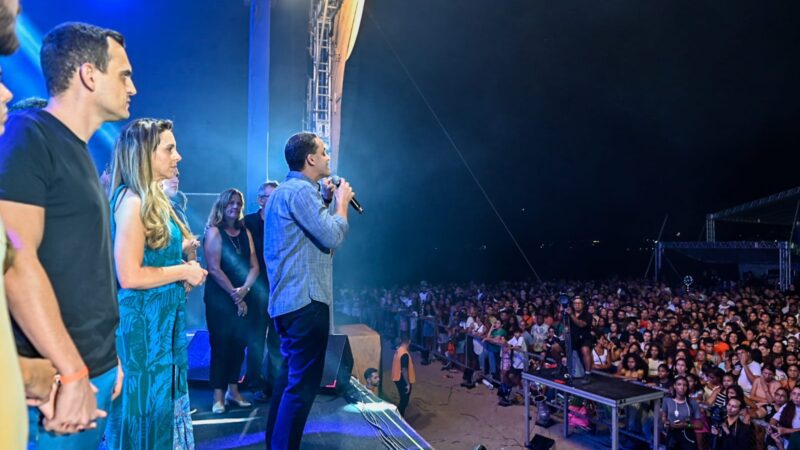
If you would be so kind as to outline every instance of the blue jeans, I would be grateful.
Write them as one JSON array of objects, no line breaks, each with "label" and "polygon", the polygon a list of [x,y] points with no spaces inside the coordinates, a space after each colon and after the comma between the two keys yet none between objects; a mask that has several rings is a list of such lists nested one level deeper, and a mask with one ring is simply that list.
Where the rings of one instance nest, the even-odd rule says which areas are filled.
[{"label": "blue jeans", "polygon": [[[38,408],[29,407],[29,425],[28,450],[48,450],[52,449],[65,450],[84,450],[97,449],[101,442],[106,427],[106,418],[98,419],[96,428],[77,433],[66,435],[59,435],[48,432],[40,425],[42,416]],[[104,373],[91,379],[91,383],[98,389],[96,396],[98,409],[109,412],[111,404],[111,396],[117,377],[117,366]]]},{"label": "blue jeans", "polygon": [[479,370],[483,371],[485,368],[486,361],[488,358],[490,370],[490,375],[494,377],[496,376],[497,354],[494,352],[488,349],[488,346],[484,345],[484,348],[482,352],[479,356]]}]

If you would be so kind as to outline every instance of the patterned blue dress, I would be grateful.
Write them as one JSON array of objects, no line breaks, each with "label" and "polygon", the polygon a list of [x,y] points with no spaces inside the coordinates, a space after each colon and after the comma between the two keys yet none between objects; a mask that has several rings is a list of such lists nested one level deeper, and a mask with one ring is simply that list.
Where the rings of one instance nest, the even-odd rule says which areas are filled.
[{"label": "patterned blue dress", "polygon": [[[123,392],[112,407],[108,426],[107,443],[109,449],[194,449],[194,440],[189,405],[187,376],[188,358],[188,342],[185,332],[186,323],[185,292],[182,283],[173,283],[160,287],[142,290],[119,289],[120,324],[117,333],[117,349],[124,373]],[[182,236],[177,225],[170,220],[170,243],[162,249],[145,248],[143,266],[162,267],[181,264]],[[111,201],[111,210],[115,211],[124,185],[115,191]],[[115,225],[112,213],[112,236],[115,236]]]}]

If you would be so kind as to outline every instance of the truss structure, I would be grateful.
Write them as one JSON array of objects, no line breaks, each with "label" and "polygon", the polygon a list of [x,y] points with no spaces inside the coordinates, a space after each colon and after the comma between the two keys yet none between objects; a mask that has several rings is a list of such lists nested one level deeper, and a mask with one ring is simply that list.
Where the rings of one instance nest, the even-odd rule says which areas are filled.
[{"label": "truss structure", "polygon": [[655,250],[655,282],[659,280],[663,265],[664,251],[669,250],[674,250],[698,261],[710,263],[730,263],[734,264],[753,263],[777,267],[779,271],[779,286],[782,291],[788,289],[791,282],[792,254],[797,252],[796,246],[787,241],[745,241],[701,242],[657,242]]},{"label": "truss structure", "polygon": [[332,85],[332,64],[335,52],[334,33],[334,20],[343,0],[314,0],[311,8],[310,21],[311,28],[310,33],[309,51],[312,62],[312,67],[308,82],[306,115],[304,128],[315,133],[330,147],[332,135],[331,127],[333,98]]}]

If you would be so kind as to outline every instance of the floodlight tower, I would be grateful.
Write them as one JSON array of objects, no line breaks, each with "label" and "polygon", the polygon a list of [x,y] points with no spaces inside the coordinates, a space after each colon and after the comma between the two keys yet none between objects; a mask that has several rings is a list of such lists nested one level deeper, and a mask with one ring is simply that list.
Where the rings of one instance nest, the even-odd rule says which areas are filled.
[{"label": "floodlight tower", "polygon": [[338,166],[341,123],[341,101],[345,64],[353,50],[363,11],[364,0],[312,0],[310,12],[309,31],[309,52],[312,64],[308,80],[306,114],[304,126],[307,130],[314,132],[327,144],[331,155],[331,168],[335,173]]}]

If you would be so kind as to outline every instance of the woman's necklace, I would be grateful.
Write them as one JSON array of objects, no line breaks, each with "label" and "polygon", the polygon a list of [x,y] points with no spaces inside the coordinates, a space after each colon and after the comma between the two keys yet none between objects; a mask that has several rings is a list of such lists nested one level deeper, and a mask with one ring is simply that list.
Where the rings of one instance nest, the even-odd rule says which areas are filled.
[{"label": "woman's necklace", "polygon": [[237,254],[241,254],[241,250],[240,246],[237,244],[238,238],[238,234],[236,240],[233,239],[227,231],[224,232],[233,246]]}]

